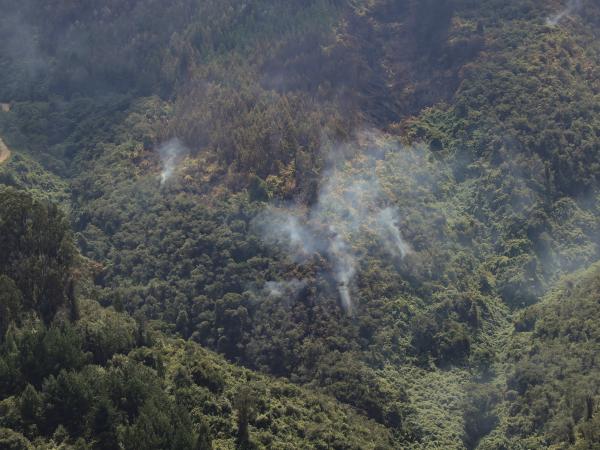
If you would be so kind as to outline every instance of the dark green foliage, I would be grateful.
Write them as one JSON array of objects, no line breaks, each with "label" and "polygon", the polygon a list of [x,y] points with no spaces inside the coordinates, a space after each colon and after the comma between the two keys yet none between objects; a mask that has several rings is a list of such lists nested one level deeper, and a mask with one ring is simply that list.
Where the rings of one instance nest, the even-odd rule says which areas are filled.
[{"label": "dark green foliage", "polygon": [[186,411],[177,411],[173,409],[167,404],[161,404],[154,401],[149,401],[140,409],[138,417],[132,425],[123,430],[121,439],[126,448],[144,448],[156,450],[163,449],[192,449],[194,444],[194,437],[191,431],[191,425]]},{"label": "dark green foliage", "polygon": [[[0,448],[87,448],[315,448],[594,448],[598,446],[597,285],[594,271],[563,286],[536,305],[560,277],[600,259],[598,78],[600,9],[595,1],[581,1],[554,27],[546,22],[565,2],[482,0],[265,1],[175,1],[141,0],[85,2],[0,1],[0,101],[10,102],[10,112],[0,112],[0,133],[14,151],[0,175],[0,205]],[[299,212],[318,204],[319,189],[332,179],[332,171],[354,181],[373,176],[384,197],[365,208],[390,207],[398,211],[398,226],[411,249],[404,258],[391,258],[367,225],[345,235],[352,254],[360,255],[351,289],[356,304],[352,316],[341,309],[330,254],[314,250],[301,265],[285,247],[266,246],[255,220],[267,207],[294,205]],[[189,149],[169,180],[159,183],[161,143],[177,136]],[[276,296],[266,283],[302,280],[302,289]],[[303,388],[231,365],[197,345],[220,352],[231,362],[295,382]],[[40,198],[59,201],[77,235],[78,257],[63,213]],[[348,193],[334,185],[333,202],[343,204]]]},{"label": "dark green foliage", "polygon": [[62,368],[69,369],[80,369],[88,359],[81,349],[81,338],[70,324],[56,324],[48,328],[40,324],[34,325],[27,323],[24,329],[14,329],[10,331],[0,350],[3,359],[0,374],[0,383],[3,395],[12,394],[22,389],[28,381],[39,388],[44,378],[52,374],[57,374]]},{"label": "dark green foliage", "polygon": [[45,421],[43,428],[50,433],[54,431],[59,425],[63,425],[72,436],[82,436],[84,429],[84,419],[90,410],[92,401],[93,392],[92,387],[84,375],[74,372],[68,372],[63,370],[56,376],[51,376],[44,381],[42,391],[47,402]]},{"label": "dark green foliage", "polygon": [[29,450],[33,448],[30,442],[21,434],[10,429],[4,428],[0,428],[0,447],[7,450]]},{"label": "dark green foliage", "polygon": [[22,294],[15,283],[14,280],[5,275],[0,275],[0,341],[2,341],[8,328],[9,324],[18,319],[20,310],[23,302]]},{"label": "dark green foliage", "polygon": [[19,400],[20,415],[25,425],[29,425],[39,423],[43,409],[43,398],[31,384],[28,384],[22,393]]},{"label": "dark green foliage", "polygon": [[265,182],[257,176],[253,176],[250,181],[248,189],[250,198],[250,201],[268,201],[268,195],[267,186]]},{"label": "dark green foliage", "polygon": [[454,0],[425,0],[417,3],[415,17],[414,31],[416,35],[416,38],[422,48],[428,49],[433,53],[439,53],[442,44],[446,38],[450,27],[453,14],[454,4]]},{"label": "dark green foliage", "polygon": [[205,422],[202,422],[199,427],[199,431],[195,446],[194,445],[194,450],[212,450],[212,443],[210,435],[210,431],[207,426]]},{"label": "dark green foliage", "polygon": [[[70,229],[62,213],[56,205],[38,203],[27,194],[0,187],[0,249],[0,272],[3,276],[3,283],[10,283],[9,278],[23,297],[25,307],[36,311],[47,325],[59,309],[68,303],[68,299],[71,271],[75,256],[75,252]],[[20,295],[17,291],[9,288],[7,295]]]},{"label": "dark green foliage", "polygon": [[237,394],[235,401],[235,405],[237,412],[237,423],[236,444],[238,449],[245,450],[249,450],[255,447],[254,446],[251,441],[249,431],[249,422],[255,420],[255,402],[254,395],[249,387],[243,386]]},{"label": "dark green foliage", "polygon": [[[350,409],[342,409],[333,401],[266,378],[258,384],[262,388],[268,382],[277,393],[272,396],[274,405],[268,404],[272,395],[261,390],[260,399],[248,385],[257,375],[230,366],[221,359],[202,350],[196,345],[170,340],[157,331],[150,332],[125,314],[102,308],[93,301],[83,300],[76,311],[59,315],[46,324],[37,316],[37,304],[26,301],[12,279],[0,273],[3,286],[4,329],[6,333],[0,347],[0,443],[3,448],[32,449],[28,439],[49,447],[57,443],[81,448],[210,449],[213,433],[217,434],[221,442],[237,443],[241,448],[254,448],[250,430],[258,425],[257,413],[270,414],[280,423],[272,429],[260,433],[261,442],[289,442],[290,432],[300,443],[305,437],[301,432],[303,425],[295,425],[296,416],[280,416],[281,404],[298,411],[303,420],[310,420],[315,403],[334,416],[320,419],[328,421],[327,434],[341,425],[357,430],[361,443],[370,441],[374,423],[363,426],[363,419]],[[4,242],[28,244],[32,229],[42,233],[35,221],[39,220],[51,230],[65,223],[59,214],[49,219],[46,215],[27,216],[27,228],[5,229]],[[18,199],[33,209],[43,207],[24,194],[5,189],[4,203]],[[46,252],[54,252],[54,246],[37,246],[37,257],[48,259]],[[389,444],[393,438],[382,427],[375,439]],[[225,304],[236,304],[242,299],[238,294],[224,295]],[[74,286],[67,286],[66,301],[75,300]],[[324,431],[316,431],[311,440],[330,438]],[[82,291],[94,292],[89,280],[82,281]],[[79,264],[76,270],[82,278],[88,269]],[[188,321],[183,314],[179,321],[184,326]],[[233,432],[235,419],[238,423],[238,432]],[[160,340],[156,345],[150,333]],[[74,267],[68,266],[64,270],[73,271]]]},{"label": "dark green foliage", "polygon": [[476,448],[481,438],[487,435],[497,426],[499,419],[493,409],[500,400],[499,393],[495,387],[485,384],[477,384],[473,383],[467,387],[467,397],[464,407],[465,432],[464,439],[465,446],[470,450]]},{"label": "dark green foliage", "polygon": [[[513,439],[534,436],[542,442],[572,448],[593,448],[600,444],[598,437],[592,430],[596,425],[598,396],[600,391],[600,375],[594,361],[598,356],[598,344],[600,337],[598,325],[598,294],[600,285],[599,268],[596,264],[587,270],[561,281],[560,286],[540,303],[523,312],[522,317],[517,324],[522,331],[517,331],[507,352],[508,379],[505,386],[508,391],[506,403],[510,413],[507,425],[502,430]],[[535,318],[533,324],[523,331],[522,321],[528,316]]]},{"label": "dark green foliage", "polygon": [[79,331],[83,338],[83,350],[92,354],[94,363],[104,364],[117,353],[126,354],[136,346],[135,332],[138,331],[138,327],[133,319],[108,309],[102,309],[96,305],[86,304],[82,310],[90,319],[84,322],[78,324]]},{"label": "dark green foliage", "polygon": [[118,412],[110,400],[106,398],[102,398],[94,408],[91,413],[91,422],[90,431],[94,441],[94,447],[103,450],[107,450],[115,448],[118,444],[118,440],[116,434],[116,430],[119,420]]},{"label": "dark green foliage", "polygon": [[481,309],[485,307],[481,299],[473,299],[468,296],[461,298],[452,298],[438,304],[432,311],[416,315],[412,322],[412,345],[416,354],[423,359],[430,355],[439,365],[444,365],[465,363],[470,353],[472,341],[472,335],[476,333],[481,323]]}]

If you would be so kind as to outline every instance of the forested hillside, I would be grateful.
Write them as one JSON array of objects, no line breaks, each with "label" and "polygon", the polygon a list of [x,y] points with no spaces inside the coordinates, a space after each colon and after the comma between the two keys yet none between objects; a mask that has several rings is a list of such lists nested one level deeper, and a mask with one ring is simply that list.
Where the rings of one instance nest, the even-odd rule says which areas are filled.
[{"label": "forested hillside", "polygon": [[0,165],[0,444],[12,448],[300,448],[589,449],[599,447],[600,379],[596,373],[600,215],[600,43],[600,4],[594,0],[390,0],[232,1],[192,0],[0,1],[0,136],[11,154]]}]

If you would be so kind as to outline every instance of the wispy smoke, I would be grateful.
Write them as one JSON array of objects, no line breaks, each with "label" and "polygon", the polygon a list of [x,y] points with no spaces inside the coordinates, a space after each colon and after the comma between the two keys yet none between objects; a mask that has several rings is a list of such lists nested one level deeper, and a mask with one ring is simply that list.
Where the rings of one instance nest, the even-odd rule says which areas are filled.
[{"label": "wispy smoke", "polygon": [[270,245],[283,245],[291,259],[300,264],[304,263],[317,253],[326,257],[331,264],[330,273],[336,282],[342,306],[349,313],[353,311],[354,304],[351,293],[352,282],[358,270],[362,255],[353,245],[361,235],[369,234],[374,235],[384,249],[394,257],[404,258],[411,248],[404,242],[399,226],[399,213],[392,207],[381,206],[390,200],[383,193],[375,170],[365,176],[364,171],[359,175],[344,171],[333,169],[326,171],[316,204],[309,209],[292,206],[278,208],[269,206],[254,222],[264,240]]},{"label": "wispy smoke", "polygon": [[265,283],[264,292],[269,296],[276,298],[282,298],[295,299],[300,293],[307,285],[306,281],[295,279],[291,279],[293,280],[274,282],[272,281]]},{"label": "wispy smoke", "polygon": [[255,225],[259,225],[260,233],[264,241],[271,245],[276,245],[283,242],[287,247],[289,251],[289,256],[297,263],[304,263],[313,253],[323,251],[326,247],[324,241],[317,236],[315,232],[300,222],[299,211],[292,209],[281,209],[270,207],[255,220]]},{"label": "wispy smoke", "polygon": [[4,10],[0,20],[0,60],[6,58],[10,60],[16,70],[19,70],[19,76],[24,77],[29,81],[31,78],[35,77],[48,70],[48,63],[46,59],[39,50],[37,30],[23,19],[20,14],[15,12],[5,13]]},{"label": "wispy smoke", "polygon": [[377,218],[377,222],[379,229],[379,234],[386,248],[392,255],[403,258],[410,252],[410,248],[406,242],[402,238],[398,224],[400,219],[397,211],[392,208],[387,208],[379,212]]},{"label": "wispy smoke", "polygon": [[350,292],[350,284],[356,274],[357,258],[352,252],[344,239],[340,235],[335,232],[335,226],[331,226],[332,232],[336,233],[331,242],[329,250],[329,256],[334,262],[334,277],[338,283],[338,289],[342,305],[347,312],[351,313],[353,309],[353,304]]},{"label": "wispy smoke", "polygon": [[551,26],[555,26],[564,18],[572,14],[580,9],[582,5],[582,0],[570,0],[565,8],[555,15],[547,18],[546,23]]},{"label": "wispy smoke", "polygon": [[158,150],[162,165],[162,171],[160,177],[161,181],[161,185],[165,184],[173,175],[176,168],[179,164],[190,151],[176,138],[174,138],[161,145]]}]

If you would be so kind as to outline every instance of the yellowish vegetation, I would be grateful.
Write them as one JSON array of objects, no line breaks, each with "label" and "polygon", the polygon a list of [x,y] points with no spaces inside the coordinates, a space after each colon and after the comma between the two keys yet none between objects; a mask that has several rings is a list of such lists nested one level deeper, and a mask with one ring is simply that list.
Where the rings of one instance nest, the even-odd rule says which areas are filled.
[{"label": "yellowish vegetation", "polygon": [[2,139],[1,137],[0,139],[0,164],[2,164],[7,161],[11,154],[11,152]]}]

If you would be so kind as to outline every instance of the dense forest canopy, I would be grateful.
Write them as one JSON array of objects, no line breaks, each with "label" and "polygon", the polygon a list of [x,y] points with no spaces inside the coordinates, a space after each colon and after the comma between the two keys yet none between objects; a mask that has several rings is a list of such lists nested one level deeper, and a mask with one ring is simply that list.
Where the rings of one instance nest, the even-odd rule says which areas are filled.
[{"label": "dense forest canopy", "polygon": [[0,0],[0,143],[6,150],[0,164],[0,449],[136,449],[238,448],[393,449],[592,449],[600,446],[599,306],[600,166],[600,4],[595,0],[314,0],[306,1],[122,0],[80,1]]}]

